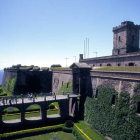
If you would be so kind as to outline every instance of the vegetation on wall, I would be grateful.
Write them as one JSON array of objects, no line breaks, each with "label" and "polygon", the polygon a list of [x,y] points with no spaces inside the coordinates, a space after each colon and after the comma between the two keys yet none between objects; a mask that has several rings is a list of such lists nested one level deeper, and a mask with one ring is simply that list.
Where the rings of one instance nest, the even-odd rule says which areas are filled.
[{"label": "vegetation on wall", "polygon": [[55,64],[51,65],[51,68],[56,67],[63,67],[59,64]]},{"label": "vegetation on wall", "polygon": [[17,73],[13,78],[9,78],[9,81],[6,81],[4,85],[5,88],[6,86],[6,88],[9,92],[14,93],[16,85],[17,79]]},{"label": "vegetation on wall", "polygon": [[67,93],[71,93],[72,91],[72,82],[70,81],[68,82],[63,84],[59,89],[57,93],[57,95],[63,94],[62,93],[63,90],[65,96]]},{"label": "vegetation on wall", "polygon": [[97,98],[93,97],[94,98],[87,97],[86,101],[85,102],[85,111],[84,116],[86,121],[91,124],[91,125],[102,133],[109,136],[115,140],[131,140],[140,139],[140,134],[139,136],[140,128],[140,117],[138,113],[137,115],[137,110],[138,102],[140,102],[140,97],[137,95],[135,95],[130,101],[130,94],[128,93],[120,93],[119,98],[117,92],[113,89],[112,88],[100,87],[98,91],[98,93]]},{"label": "vegetation on wall", "polygon": [[97,71],[101,70],[102,71],[119,71],[132,72],[140,72],[140,66],[135,67],[133,66],[127,66],[123,67],[119,66],[120,67],[116,66],[107,66],[103,67],[99,67],[93,70],[96,71],[97,69]]}]

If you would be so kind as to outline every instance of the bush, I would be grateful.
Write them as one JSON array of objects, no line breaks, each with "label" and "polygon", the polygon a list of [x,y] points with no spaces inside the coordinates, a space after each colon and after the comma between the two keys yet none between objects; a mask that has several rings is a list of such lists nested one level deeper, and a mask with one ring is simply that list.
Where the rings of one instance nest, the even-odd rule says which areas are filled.
[{"label": "bush", "polygon": [[51,65],[51,68],[56,67],[63,67],[59,64],[55,64]]},{"label": "bush", "polygon": [[84,137],[86,136],[84,136],[79,132],[80,131],[75,128],[74,127],[72,133],[76,138],[78,140],[86,140],[88,139]]},{"label": "bush", "polygon": [[74,123],[72,122],[74,121],[68,120],[65,122],[65,126],[68,127],[73,127]]},{"label": "bush", "polygon": [[52,104],[50,104],[49,107],[49,109],[54,109],[56,107]]}]

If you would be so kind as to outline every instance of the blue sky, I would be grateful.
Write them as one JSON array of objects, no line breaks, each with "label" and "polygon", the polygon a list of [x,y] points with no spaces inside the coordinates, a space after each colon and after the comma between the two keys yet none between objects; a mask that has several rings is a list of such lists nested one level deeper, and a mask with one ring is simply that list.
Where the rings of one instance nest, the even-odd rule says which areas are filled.
[{"label": "blue sky", "polygon": [[71,65],[75,60],[73,56],[76,56],[77,62],[79,59],[79,54],[84,53],[84,40],[89,37],[90,43],[90,50],[89,57],[95,57],[95,53],[92,52],[97,52],[97,56],[106,56],[112,54],[113,42],[113,37],[112,28],[121,24],[122,21],[129,20],[133,21],[136,24],[140,24],[140,7],[139,9],[140,1],[138,0],[0,0],[0,69],[3,69],[5,67],[9,67],[14,64],[31,65],[37,65],[41,67],[48,66],[52,64],[61,64],[62,66],[66,66],[66,62],[65,58],[69,58],[67,64],[67,65]]}]

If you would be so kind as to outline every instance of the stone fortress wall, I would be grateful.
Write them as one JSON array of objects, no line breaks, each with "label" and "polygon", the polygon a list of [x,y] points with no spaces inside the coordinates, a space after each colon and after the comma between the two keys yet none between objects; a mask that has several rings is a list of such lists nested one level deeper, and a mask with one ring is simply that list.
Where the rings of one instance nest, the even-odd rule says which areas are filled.
[{"label": "stone fortress wall", "polygon": [[94,95],[96,95],[100,86],[109,87],[113,88],[119,93],[123,92],[124,93],[130,93],[130,97],[131,97],[135,94],[134,92],[134,88],[137,87],[138,84],[140,84],[140,72],[115,72],[99,71],[90,71],[91,80],[92,86],[92,91]]},{"label": "stone fortress wall", "polygon": [[10,80],[16,76],[17,76],[17,79],[15,85],[15,94],[27,94],[28,92],[32,93],[47,93],[51,91],[52,89],[51,82],[52,84],[52,72],[47,68],[42,68],[30,66],[26,67],[24,66],[23,68],[20,64],[20,66],[17,65],[10,68],[5,68],[4,70],[4,74],[2,82],[2,87],[8,89],[9,83],[10,85]]},{"label": "stone fortress wall", "polygon": [[71,82],[72,84],[73,78],[72,70],[68,69],[53,69],[52,72],[52,92],[53,92],[57,93],[59,89],[63,86],[64,83]]}]

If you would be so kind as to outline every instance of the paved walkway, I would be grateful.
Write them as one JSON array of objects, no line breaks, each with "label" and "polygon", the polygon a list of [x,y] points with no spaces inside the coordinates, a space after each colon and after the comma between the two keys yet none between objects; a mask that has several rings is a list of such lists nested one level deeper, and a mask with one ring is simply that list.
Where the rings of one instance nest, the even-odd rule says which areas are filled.
[{"label": "paved walkway", "polygon": [[[56,95],[56,100],[68,99],[66,98],[68,98],[68,95]],[[45,97],[38,97],[34,99],[34,103],[37,102],[45,101]],[[51,100],[55,101],[55,97],[51,96],[46,96],[46,101],[51,101]],[[23,102],[26,103],[32,103],[33,101],[33,99],[25,98],[23,99],[24,101]],[[7,105],[9,105],[9,100],[8,98],[7,103],[6,105],[6,100],[5,102],[4,100],[5,104],[2,103],[2,101],[0,101],[0,106]],[[22,103],[22,99],[21,98],[19,99],[17,99],[17,104],[22,104]],[[71,94],[69,96],[71,98],[77,97],[79,95]],[[16,104],[15,98],[14,100],[11,100],[11,104]]]}]

